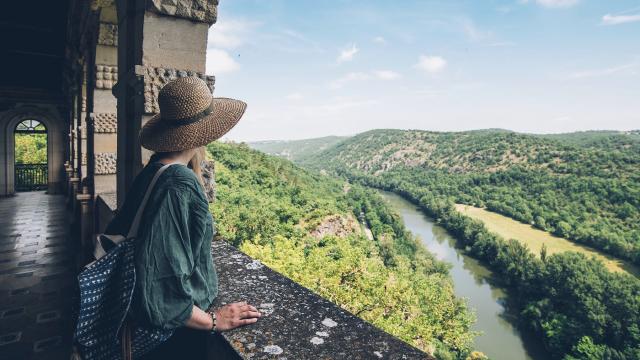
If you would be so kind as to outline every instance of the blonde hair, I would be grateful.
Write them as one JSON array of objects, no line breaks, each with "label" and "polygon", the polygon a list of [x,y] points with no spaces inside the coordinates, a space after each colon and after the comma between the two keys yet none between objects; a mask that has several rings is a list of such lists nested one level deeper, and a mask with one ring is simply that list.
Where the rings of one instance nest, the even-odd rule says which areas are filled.
[{"label": "blonde hair", "polygon": [[[195,149],[194,155],[189,161],[187,165],[191,170],[195,173],[199,183],[204,187],[204,179],[202,175],[202,163],[206,160],[207,154],[206,147],[202,146]],[[155,152],[151,157],[149,162],[152,162],[158,159],[178,153],[179,152]]]},{"label": "blonde hair", "polygon": [[189,162],[188,166],[193,170],[197,177],[200,184],[204,187],[204,180],[202,174],[202,164],[204,160],[205,162],[206,156],[206,147],[203,146],[196,149],[194,155]]}]

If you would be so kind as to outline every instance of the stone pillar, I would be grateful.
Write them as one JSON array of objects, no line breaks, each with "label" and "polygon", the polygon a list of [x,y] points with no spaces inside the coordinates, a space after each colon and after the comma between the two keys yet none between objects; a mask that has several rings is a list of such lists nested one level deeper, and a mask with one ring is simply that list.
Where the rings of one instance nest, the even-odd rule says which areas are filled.
[{"label": "stone pillar", "polygon": [[[77,177],[81,180],[83,175],[82,169],[85,162],[83,149],[82,126],[82,118],[83,110],[86,105],[86,101],[83,97],[83,77],[81,71],[78,75],[78,90],[76,98],[76,108],[74,121],[75,127],[75,139],[76,165],[75,169]],[[75,193],[74,195],[74,202],[75,200]]]},{"label": "stone pillar", "polygon": [[71,187],[70,178],[71,180],[73,170],[72,166],[69,161],[66,161],[64,165],[65,173],[65,182],[66,186],[63,190],[65,194],[65,195],[69,196]]},{"label": "stone pillar", "polygon": [[88,63],[83,64],[83,69],[81,73],[82,78],[81,93],[81,100],[82,98],[81,109],[79,115],[79,127],[81,155],[82,155],[81,162],[81,182],[85,183],[88,176],[90,176],[87,171],[88,155],[89,152],[87,146],[87,131],[86,120],[89,114],[88,104],[89,90],[87,87],[88,67]]},{"label": "stone pillar", "polygon": [[78,191],[79,187],[80,179],[78,176],[77,171],[74,170],[70,179],[71,188],[70,191],[70,196],[68,197],[69,203],[67,204],[71,210],[73,215],[76,213],[76,205],[77,203],[76,198]]},{"label": "stone pillar", "polygon": [[88,186],[82,186],[82,192],[76,195],[76,197],[80,207],[80,232],[81,258],[83,264],[90,259],[93,249],[92,236],[93,238],[93,195],[91,194]]},{"label": "stone pillar", "polygon": [[95,194],[114,193],[116,190],[117,127],[117,114],[116,99],[112,92],[113,87],[118,81],[118,20],[115,3],[111,1],[103,1],[100,8],[99,28],[95,56],[95,84],[93,108],[94,121],[95,181]]},{"label": "stone pillar", "polygon": [[208,28],[216,21],[218,0],[118,0],[118,82],[113,90],[118,100],[118,138],[117,179],[118,206],[122,205],[126,192],[133,180],[151,154],[141,149],[137,135],[142,125],[158,112],[157,95],[162,86],[172,79],[188,76],[197,76],[205,80],[213,91],[214,77],[204,75]]}]

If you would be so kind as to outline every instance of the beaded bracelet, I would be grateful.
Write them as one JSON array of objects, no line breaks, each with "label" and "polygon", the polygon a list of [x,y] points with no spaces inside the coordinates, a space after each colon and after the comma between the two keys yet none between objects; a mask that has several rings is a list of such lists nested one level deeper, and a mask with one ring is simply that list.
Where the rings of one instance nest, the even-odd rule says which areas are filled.
[{"label": "beaded bracelet", "polygon": [[212,321],[212,327],[210,330],[211,333],[217,333],[216,328],[216,315],[214,311],[210,311],[212,312],[208,312],[211,317]]}]

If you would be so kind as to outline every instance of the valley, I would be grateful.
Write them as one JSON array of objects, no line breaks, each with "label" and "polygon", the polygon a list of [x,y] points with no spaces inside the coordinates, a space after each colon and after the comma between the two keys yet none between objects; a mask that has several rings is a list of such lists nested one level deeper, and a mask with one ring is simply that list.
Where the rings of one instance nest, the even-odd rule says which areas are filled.
[{"label": "valley", "polygon": [[520,330],[517,318],[517,314],[507,307],[508,295],[506,289],[500,285],[493,272],[473,258],[466,254],[463,249],[458,247],[458,241],[432,219],[424,214],[416,206],[400,196],[388,191],[378,191],[400,216],[408,230],[418,237],[423,245],[440,260],[451,264],[450,273],[453,281],[456,295],[467,300],[469,307],[475,310],[477,320],[472,328],[480,333],[474,340],[474,347],[481,351],[494,360],[545,360],[548,356],[541,341],[531,334]]},{"label": "valley", "polygon": [[[504,298],[516,327],[524,329],[542,343],[547,358],[569,360],[587,358],[640,359],[640,334],[635,330],[640,320],[640,282],[635,276],[640,259],[640,133],[636,131],[625,132],[603,131],[550,135],[522,134],[496,129],[459,132],[438,132],[415,130],[378,129],[364,132],[296,158],[296,163],[317,173],[348,180],[351,184],[369,186],[399,195],[441,226],[455,239],[455,248],[461,249],[457,257],[469,256],[488,271],[508,296]],[[437,256],[442,247],[425,245]],[[521,346],[514,357],[529,356]],[[460,283],[453,269],[454,289]],[[456,259],[445,260],[456,268]],[[489,327],[491,332],[501,334],[500,330]],[[470,299],[469,304],[473,310],[477,305]],[[479,318],[476,326],[482,326],[483,320]],[[546,248],[541,255],[543,242]]]}]

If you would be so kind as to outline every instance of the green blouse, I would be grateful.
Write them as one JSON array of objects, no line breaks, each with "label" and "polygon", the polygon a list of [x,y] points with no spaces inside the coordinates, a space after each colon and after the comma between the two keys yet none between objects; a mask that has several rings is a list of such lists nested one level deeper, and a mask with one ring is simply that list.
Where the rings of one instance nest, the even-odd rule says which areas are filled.
[{"label": "green blouse", "polygon": [[[218,280],[211,254],[211,243],[215,229],[204,192],[192,170],[183,165],[171,165],[159,178],[146,205],[135,242],[135,258],[136,282],[130,311],[130,315],[136,320],[148,325],[171,329],[182,326],[191,316],[193,304],[206,310],[217,295]],[[110,234],[126,234],[147,188],[156,171],[161,167],[162,163],[155,161],[147,165],[135,179],[122,208],[108,226],[105,233]]]}]

